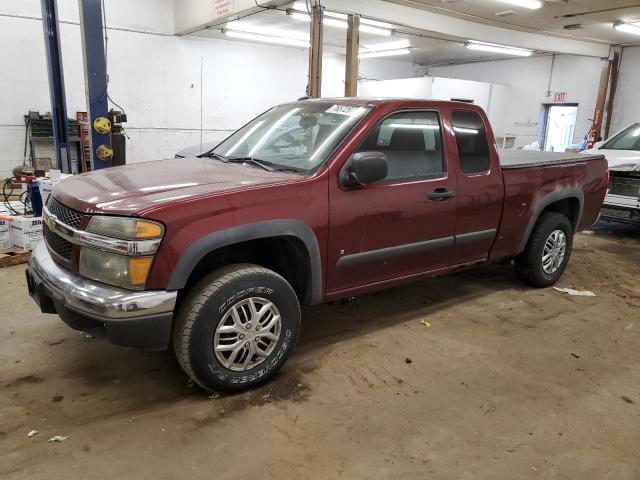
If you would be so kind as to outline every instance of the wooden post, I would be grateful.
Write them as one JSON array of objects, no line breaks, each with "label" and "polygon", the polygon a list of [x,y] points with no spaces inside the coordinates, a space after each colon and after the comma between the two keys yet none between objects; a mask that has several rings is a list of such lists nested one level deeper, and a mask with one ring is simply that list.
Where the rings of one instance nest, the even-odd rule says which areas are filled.
[{"label": "wooden post", "polygon": [[606,102],[609,83],[611,68],[611,60],[603,63],[600,80],[593,120],[592,127],[589,133],[587,141],[587,148],[592,148],[594,143],[596,143],[601,135],[604,112]]},{"label": "wooden post", "polygon": [[348,24],[346,50],[345,81],[345,97],[353,97],[357,96],[358,66],[359,40],[360,15],[350,14],[348,16]]},{"label": "wooden post", "polygon": [[610,62],[611,66],[610,73],[610,83],[609,94],[607,100],[606,111],[607,115],[605,129],[603,138],[605,139],[609,137],[613,111],[614,102],[617,90],[621,57],[622,57],[622,47],[612,47],[613,53],[612,58]]},{"label": "wooden post", "polygon": [[312,8],[311,29],[311,43],[309,53],[309,71],[307,93],[309,97],[317,98],[321,97],[322,67],[323,33],[323,23],[324,7],[315,2]]}]

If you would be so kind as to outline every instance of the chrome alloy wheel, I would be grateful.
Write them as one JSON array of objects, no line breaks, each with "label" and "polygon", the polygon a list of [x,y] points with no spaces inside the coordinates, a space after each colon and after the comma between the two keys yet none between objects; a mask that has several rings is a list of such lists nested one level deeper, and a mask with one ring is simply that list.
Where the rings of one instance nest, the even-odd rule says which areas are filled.
[{"label": "chrome alloy wheel", "polygon": [[567,244],[566,234],[563,231],[558,229],[551,233],[545,242],[542,257],[542,265],[543,269],[546,274],[552,274],[556,272],[561,265],[565,257]]},{"label": "chrome alloy wheel", "polygon": [[216,357],[220,363],[228,369],[234,371],[245,371],[259,365],[274,351],[281,333],[282,322],[280,314],[276,306],[268,300],[260,297],[251,297],[237,302],[227,310],[215,331],[213,345]]}]

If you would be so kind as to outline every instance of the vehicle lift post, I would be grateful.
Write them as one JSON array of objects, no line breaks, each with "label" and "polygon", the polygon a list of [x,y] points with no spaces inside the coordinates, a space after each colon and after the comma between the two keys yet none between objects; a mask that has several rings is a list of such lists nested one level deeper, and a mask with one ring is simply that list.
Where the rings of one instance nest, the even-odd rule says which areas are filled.
[{"label": "vehicle lift post", "polygon": [[41,5],[43,21],[43,28],[50,94],[53,132],[57,164],[57,168],[66,173],[72,173],[72,161],[71,157],[69,131],[65,92],[64,81],[56,0],[41,0]]},{"label": "vehicle lift post", "polygon": [[[78,0],[79,5],[85,79],[85,89],[87,104],[91,170],[112,166],[113,150],[111,144],[112,126],[108,109],[107,83],[108,83],[103,32],[103,16],[101,0]],[[56,0],[41,0],[45,46],[47,60],[52,111],[54,139],[58,164],[64,173],[72,173],[72,165],[70,149],[68,121],[62,64],[62,58]],[[127,121],[124,114],[113,117],[121,121]],[[123,146],[119,150],[124,151]]]},{"label": "vehicle lift post", "polygon": [[91,169],[95,170],[112,166],[113,150],[111,144],[111,123],[109,119],[107,86],[108,82],[103,31],[103,16],[101,0],[78,0],[80,16],[80,28],[81,32],[87,103],[89,138],[91,157]]}]

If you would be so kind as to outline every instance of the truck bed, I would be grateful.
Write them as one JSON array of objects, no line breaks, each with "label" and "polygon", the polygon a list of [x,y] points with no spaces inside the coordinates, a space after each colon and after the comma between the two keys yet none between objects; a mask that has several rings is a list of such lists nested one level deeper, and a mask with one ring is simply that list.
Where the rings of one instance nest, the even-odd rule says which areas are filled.
[{"label": "truck bed", "polygon": [[515,149],[498,149],[500,162],[502,170],[521,168],[580,162],[604,159],[604,155],[584,155],[577,152],[545,152]]}]

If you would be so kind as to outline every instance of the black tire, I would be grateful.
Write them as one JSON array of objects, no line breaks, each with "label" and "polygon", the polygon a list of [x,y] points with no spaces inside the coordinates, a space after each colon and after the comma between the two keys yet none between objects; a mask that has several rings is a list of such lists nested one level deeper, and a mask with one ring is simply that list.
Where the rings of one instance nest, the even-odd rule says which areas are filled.
[{"label": "black tire", "polygon": [[[549,287],[557,282],[566,268],[572,251],[573,235],[572,224],[564,214],[556,212],[546,212],[539,218],[531,234],[524,252],[515,259],[516,270],[519,277],[526,284],[539,288]],[[543,267],[543,253],[546,241],[555,230],[561,230],[566,237],[566,248],[563,260],[554,272],[548,274]]]},{"label": "black tire", "polygon": [[[173,345],[177,359],[186,374],[195,382],[207,390],[230,393],[257,387],[272,378],[286,360],[298,339],[300,330],[300,308],[298,299],[292,287],[283,277],[268,269],[250,264],[235,264],[220,269],[203,278],[187,295],[179,308],[173,331]],[[232,306],[237,305],[251,298],[263,298],[275,306],[280,315],[280,325],[279,336],[272,351],[261,363],[243,371],[232,371],[220,361],[214,351],[214,336],[218,326]],[[246,359],[250,354],[247,348],[241,357]],[[234,342],[245,337],[236,336]],[[253,334],[253,328],[246,335]]]}]

